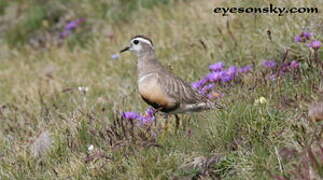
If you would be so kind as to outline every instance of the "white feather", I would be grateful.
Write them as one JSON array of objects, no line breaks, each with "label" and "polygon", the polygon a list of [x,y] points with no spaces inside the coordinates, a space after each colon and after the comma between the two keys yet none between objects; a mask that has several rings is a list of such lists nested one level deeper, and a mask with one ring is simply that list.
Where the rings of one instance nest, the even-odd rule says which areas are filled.
[{"label": "white feather", "polygon": [[139,83],[145,79],[146,78],[154,74],[152,73],[148,73],[150,74],[147,74],[139,78],[141,79],[138,80],[138,84]]},{"label": "white feather", "polygon": [[135,40],[141,41],[139,42],[143,42],[150,45],[152,47],[154,46],[152,44],[149,40],[139,37],[136,38],[132,40],[134,41]]}]

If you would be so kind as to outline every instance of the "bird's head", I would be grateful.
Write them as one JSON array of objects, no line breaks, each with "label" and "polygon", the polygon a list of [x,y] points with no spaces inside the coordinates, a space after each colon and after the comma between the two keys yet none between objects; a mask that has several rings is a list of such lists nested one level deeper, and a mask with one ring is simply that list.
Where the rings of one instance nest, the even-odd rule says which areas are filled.
[{"label": "bird's head", "polygon": [[130,40],[130,45],[121,50],[120,53],[122,53],[126,51],[130,51],[137,55],[138,56],[142,56],[148,53],[150,53],[154,51],[154,47],[152,41],[148,38],[144,36],[140,35],[138,35],[134,37]]}]

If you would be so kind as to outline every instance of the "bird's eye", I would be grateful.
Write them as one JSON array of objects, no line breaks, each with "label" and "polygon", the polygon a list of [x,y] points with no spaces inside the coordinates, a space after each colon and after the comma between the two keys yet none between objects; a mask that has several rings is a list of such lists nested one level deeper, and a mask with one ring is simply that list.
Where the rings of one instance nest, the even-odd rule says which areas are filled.
[{"label": "bird's eye", "polygon": [[135,40],[132,42],[136,45],[139,44],[139,40]]}]

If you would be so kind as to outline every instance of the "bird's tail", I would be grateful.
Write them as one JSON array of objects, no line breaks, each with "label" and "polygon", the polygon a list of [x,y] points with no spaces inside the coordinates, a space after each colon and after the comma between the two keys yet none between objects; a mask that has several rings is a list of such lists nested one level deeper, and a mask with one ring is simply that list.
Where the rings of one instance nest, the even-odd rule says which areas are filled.
[{"label": "bird's tail", "polygon": [[198,112],[207,110],[216,109],[223,109],[225,108],[221,105],[215,102],[209,101],[205,102],[204,102],[193,104],[185,105],[185,107],[181,110],[184,112]]}]

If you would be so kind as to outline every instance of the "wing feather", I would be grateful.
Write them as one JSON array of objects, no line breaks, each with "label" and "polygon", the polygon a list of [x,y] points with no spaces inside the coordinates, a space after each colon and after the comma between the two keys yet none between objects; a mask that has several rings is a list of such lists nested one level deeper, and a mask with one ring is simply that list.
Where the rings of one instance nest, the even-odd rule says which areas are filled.
[{"label": "wing feather", "polygon": [[181,103],[192,104],[203,102],[207,102],[208,100],[206,97],[200,94],[195,90],[186,82],[167,71],[165,73],[165,71],[158,74],[158,80],[160,84],[162,84],[163,91],[169,96],[175,99]]}]

